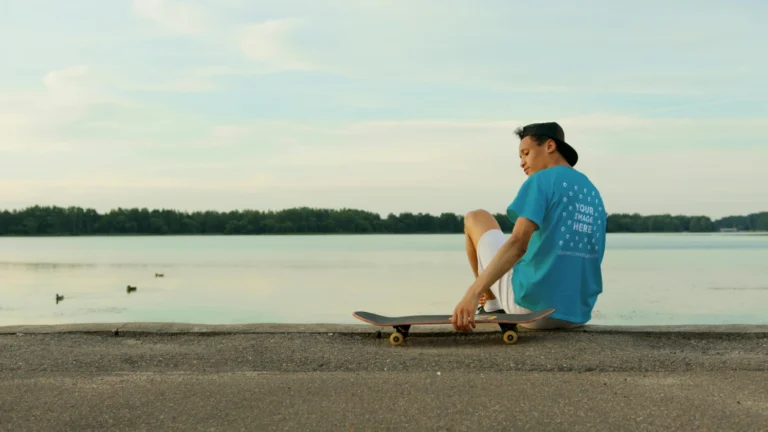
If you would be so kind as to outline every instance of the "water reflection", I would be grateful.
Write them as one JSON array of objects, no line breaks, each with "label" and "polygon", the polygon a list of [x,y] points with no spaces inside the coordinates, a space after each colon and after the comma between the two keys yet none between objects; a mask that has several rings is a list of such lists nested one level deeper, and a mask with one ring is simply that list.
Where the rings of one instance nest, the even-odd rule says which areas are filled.
[{"label": "water reflection", "polygon": [[[309,323],[322,322],[359,324],[350,314],[356,309],[388,314],[450,313],[473,279],[460,236],[425,235],[393,238],[386,236],[244,237],[175,237],[132,239],[111,238],[85,239],[60,238],[0,239],[0,325],[122,321],[187,322],[210,324],[277,322]],[[768,324],[768,315],[762,306],[768,303],[763,266],[768,259],[768,237],[653,235],[612,236],[604,267],[605,292],[598,301],[592,323],[637,325],[660,324],[755,323]]]}]

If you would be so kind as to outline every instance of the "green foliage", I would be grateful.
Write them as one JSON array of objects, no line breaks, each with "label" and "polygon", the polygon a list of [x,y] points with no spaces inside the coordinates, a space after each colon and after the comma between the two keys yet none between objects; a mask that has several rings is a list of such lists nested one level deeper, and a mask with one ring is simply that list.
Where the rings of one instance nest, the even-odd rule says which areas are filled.
[{"label": "green foliage", "polygon": [[[376,213],[353,209],[321,209],[304,207],[273,211],[246,210],[223,212],[210,211],[186,212],[164,209],[159,210],[118,208],[102,214],[92,209],[33,206],[26,209],[0,212],[0,235],[30,236],[79,235],[165,235],[219,234],[232,235],[330,233],[391,233],[400,234],[423,233],[463,233],[463,216],[445,212],[437,216],[421,213],[388,214],[385,218]],[[768,211],[744,216],[731,216],[715,221],[705,216],[617,214],[608,215],[607,232],[712,232],[722,228],[742,230],[768,230]],[[514,225],[503,214],[494,214],[504,232],[510,233]]]},{"label": "green foliage", "polygon": [[768,212],[762,212],[760,213],[756,213],[745,216],[732,216],[726,217],[718,221],[719,227],[723,228],[740,230],[741,231],[764,231],[768,230]]},{"label": "green foliage", "polygon": [[673,216],[669,214],[657,215],[650,215],[644,216],[636,213],[634,214],[612,214],[608,216],[607,227],[607,232],[657,232],[661,233],[668,232],[711,232],[719,230],[719,221],[713,222],[708,216],[691,216],[677,215]]},{"label": "green foliage", "polygon": [[389,214],[385,219],[375,213],[352,209],[317,209],[304,207],[287,209],[279,211],[262,211],[250,210],[221,212],[211,211],[183,212],[171,210],[128,209],[120,208],[101,214],[92,209],[33,206],[22,210],[0,212],[0,235],[32,236],[53,235],[123,235],[142,234],[146,235],[185,234],[249,234],[358,233],[463,233],[463,218],[452,213],[444,213],[437,217],[421,213]]}]

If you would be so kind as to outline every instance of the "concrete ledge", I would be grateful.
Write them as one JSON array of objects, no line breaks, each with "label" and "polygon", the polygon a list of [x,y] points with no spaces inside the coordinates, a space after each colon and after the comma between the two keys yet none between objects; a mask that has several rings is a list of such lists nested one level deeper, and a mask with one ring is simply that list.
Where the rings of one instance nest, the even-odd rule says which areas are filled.
[{"label": "concrete ledge", "polygon": [[[389,333],[392,327],[380,327],[364,324],[248,324],[233,325],[225,324],[218,325],[187,323],[145,322],[125,322],[123,323],[89,323],[77,324],[0,326],[0,334],[103,333],[111,333],[116,329],[121,332],[144,333],[231,334],[256,333],[370,333],[378,330]],[[616,333],[768,333],[768,325],[740,325],[673,325],[651,326],[610,326],[592,325],[565,331],[572,332]],[[412,327],[411,332],[428,333],[449,333],[453,331],[450,325],[424,325]],[[477,327],[474,332],[498,331],[496,324],[484,324]]]},{"label": "concrete ledge", "polygon": [[[567,332],[524,332],[516,346],[506,345],[493,325],[485,326],[497,334],[456,335],[437,326],[413,327],[421,331],[441,331],[393,347],[384,335],[379,339],[370,325],[287,324],[208,325],[189,323],[119,323],[2,327],[2,332],[50,333],[0,336],[0,430],[106,430],[231,429],[352,430],[375,429],[412,430],[536,430],[565,429],[576,431],[624,430],[640,422],[649,430],[764,430],[768,422],[768,326],[684,326],[624,327],[594,326]],[[513,409],[493,398],[489,409],[478,408],[489,398],[489,389],[502,389],[502,396],[512,395]],[[112,336],[111,329],[120,328],[120,337]]]}]

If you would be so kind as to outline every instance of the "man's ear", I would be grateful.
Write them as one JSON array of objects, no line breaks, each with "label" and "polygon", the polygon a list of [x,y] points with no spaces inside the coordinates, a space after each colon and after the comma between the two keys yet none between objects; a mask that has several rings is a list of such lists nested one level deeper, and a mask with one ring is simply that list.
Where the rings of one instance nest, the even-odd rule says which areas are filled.
[{"label": "man's ear", "polygon": [[554,140],[550,139],[548,139],[546,145],[546,149],[548,153],[553,153],[557,150],[557,146]]}]

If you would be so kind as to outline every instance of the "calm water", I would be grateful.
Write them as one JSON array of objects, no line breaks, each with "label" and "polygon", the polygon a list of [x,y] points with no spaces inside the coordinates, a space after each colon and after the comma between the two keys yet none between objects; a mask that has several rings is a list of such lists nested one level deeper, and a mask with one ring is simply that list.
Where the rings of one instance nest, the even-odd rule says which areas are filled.
[{"label": "calm water", "polygon": [[[472,281],[462,235],[383,235],[379,236],[288,236],[21,238],[0,238],[0,325],[99,322],[186,322],[221,324],[294,322],[360,323],[350,315],[356,310],[368,310],[388,314],[449,313]],[[664,324],[768,324],[768,255],[768,236],[609,234],[604,267],[605,293],[599,298],[592,323],[631,325]],[[126,293],[128,284],[139,287],[136,292]],[[61,303],[54,302],[57,292],[65,297]],[[165,278],[154,278],[155,273],[164,273]]]}]

